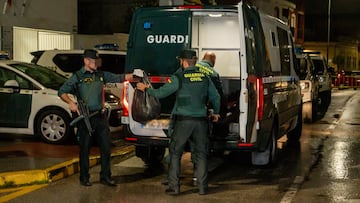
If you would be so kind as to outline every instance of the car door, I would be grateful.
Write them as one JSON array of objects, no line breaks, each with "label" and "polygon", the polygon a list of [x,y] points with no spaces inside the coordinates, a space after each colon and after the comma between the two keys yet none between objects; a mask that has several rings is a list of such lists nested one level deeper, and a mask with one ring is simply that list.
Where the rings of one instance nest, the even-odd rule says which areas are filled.
[{"label": "car door", "polygon": [[[0,110],[0,127],[11,127],[28,128],[28,121],[31,110],[32,96],[32,86],[30,81],[23,77],[8,69],[0,67],[0,106],[2,107]],[[7,81],[11,80],[16,81],[17,85],[12,82],[11,86]]]}]

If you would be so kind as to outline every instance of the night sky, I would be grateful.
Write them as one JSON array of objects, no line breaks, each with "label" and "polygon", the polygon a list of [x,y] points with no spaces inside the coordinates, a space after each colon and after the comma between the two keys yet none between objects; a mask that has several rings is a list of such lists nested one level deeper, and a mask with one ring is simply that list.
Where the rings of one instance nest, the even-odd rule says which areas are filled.
[{"label": "night sky", "polygon": [[[78,32],[82,34],[110,34],[114,32],[127,33],[129,29],[132,13],[135,7],[141,4],[148,6],[150,0],[124,0],[120,1],[116,0],[79,0],[79,10],[78,14],[79,22]],[[331,0],[331,16],[330,20],[331,24],[331,41],[360,41],[360,0]],[[328,21],[328,4],[329,0],[303,0],[305,16],[305,41],[327,41]],[[216,0],[220,4],[225,2],[229,4],[239,0]],[[299,0],[290,0],[294,3]]]},{"label": "night sky", "polygon": [[[331,4],[330,33],[330,41],[343,41],[341,40],[353,41],[357,40],[360,41],[360,0],[331,0]],[[328,9],[328,0],[304,0],[305,10],[305,41],[327,41]]]}]

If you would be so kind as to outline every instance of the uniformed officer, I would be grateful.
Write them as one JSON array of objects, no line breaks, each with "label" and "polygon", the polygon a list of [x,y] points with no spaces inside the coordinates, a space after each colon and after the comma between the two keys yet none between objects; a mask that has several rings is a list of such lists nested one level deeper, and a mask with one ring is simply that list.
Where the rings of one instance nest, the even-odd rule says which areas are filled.
[{"label": "uniformed officer", "polygon": [[210,77],[216,88],[217,89],[220,96],[221,97],[223,96],[223,92],[222,83],[220,79],[219,73],[214,69],[215,64],[216,60],[216,56],[214,52],[210,52],[210,51],[205,53],[201,61],[199,61],[195,66],[199,68],[199,71],[204,73]]},{"label": "uniformed officer", "polygon": [[170,155],[170,162],[168,178],[169,180],[169,187],[165,192],[170,195],[177,195],[180,191],[180,162],[184,147],[190,136],[196,146],[194,151],[197,165],[197,177],[199,194],[206,194],[208,189],[207,174],[207,135],[208,131],[207,114],[207,101],[210,100],[214,107],[214,117],[213,121],[217,122],[220,116],[219,113],[220,97],[211,79],[203,73],[199,72],[195,66],[197,58],[194,50],[183,50],[178,57],[183,68],[183,71],[179,71],[175,74],[171,76],[170,81],[158,89],[153,89],[142,83],[137,83],[137,88],[141,90],[146,91],[151,95],[159,98],[163,98],[168,96],[177,91],[175,104],[172,112],[172,116],[175,120],[174,126],[174,130],[172,134],[169,147]]},{"label": "uniformed officer", "polygon": [[[78,134],[80,150],[79,158],[80,166],[80,184],[84,186],[91,186],[89,171],[89,153],[92,143],[92,138],[96,139],[97,143],[99,144],[101,156],[101,163],[100,182],[105,185],[112,186],[116,186],[115,181],[111,179],[110,161],[111,147],[110,132],[106,118],[101,112],[103,108],[104,99],[103,98],[104,95],[103,88],[104,83],[118,82],[122,82],[125,80],[133,80],[132,74],[115,74],[104,71],[98,71],[98,66],[102,63],[96,50],[89,49],[84,51],[84,66],[70,77],[61,87],[58,92],[59,97],[68,104],[71,111],[80,115],[79,109],[77,103],[70,98],[68,94],[75,94],[75,90],[78,89],[81,98],[89,108],[90,113],[96,112],[100,112],[92,117],[90,119],[91,126],[94,131],[91,137],[82,119],[78,124]],[[77,88],[73,86],[77,84]]]}]

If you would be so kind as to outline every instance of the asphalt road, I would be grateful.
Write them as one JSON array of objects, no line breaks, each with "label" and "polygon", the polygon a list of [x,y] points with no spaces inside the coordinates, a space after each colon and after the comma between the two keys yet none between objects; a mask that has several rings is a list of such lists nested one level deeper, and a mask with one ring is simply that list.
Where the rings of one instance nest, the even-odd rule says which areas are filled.
[{"label": "asphalt road", "polygon": [[[184,154],[182,162],[181,193],[178,197],[167,196],[163,191],[167,188],[159,182],[166,177],[167,164],[155,167],[146,167],[139,158],[133,157],[125,160],[113,158],[112,163],[113,178],[118,182],[118,187],[109,187],[99,184],[99,178],[100,166],[91,169],[91,180],[94,186],[88,187],[83,187],[79,185],[78,173],[66,178],[49,184],[19,188],[15,190],[8,190],[7,194],[14,194],[12,199],[8,201],[16,203],[25,202],[137,202],[234,202],[280,202],[284,203],[291,202],[360,202],[360,196],[358,188],[360,184],[360,155],[359,151],[360,145],[359,116],[360,91],[345,90],[343,91],[333,91],[332,102],[326,114],[321,116],[314,124],[304,124],[301,142],[297,145],[288,144],[285,137],[278,142],[279,152],[279,159],[277,164],[270,168],[255,167],[250,164],[249,153],[232,153],[223,157],[210,159],[209,186],[209,195],[201,196],[196,193],[196,188],[192,184],[192,166],[189,160],[189,154]],[[0,200],[2,194],[0,189]]]}]

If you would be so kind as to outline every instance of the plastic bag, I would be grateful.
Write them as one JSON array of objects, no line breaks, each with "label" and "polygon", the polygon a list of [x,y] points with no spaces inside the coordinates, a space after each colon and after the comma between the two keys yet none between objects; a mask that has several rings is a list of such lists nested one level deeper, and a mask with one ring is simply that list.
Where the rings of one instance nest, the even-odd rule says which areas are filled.
[{"label": "plastic bag", "polygon": [[[140,90],[136,89],[135,89],[131,108],[132,116],[133,120],[141,123],[144,124],[148,121],[154,119],[160,115],[161,109],[161,104],[158,98],[154,97],[150,95],[145,91],[144,92]],[[151,84],[148,79],[145,73],[142,81],[146,84]]]}]

